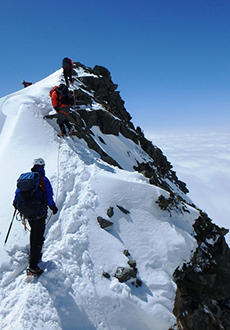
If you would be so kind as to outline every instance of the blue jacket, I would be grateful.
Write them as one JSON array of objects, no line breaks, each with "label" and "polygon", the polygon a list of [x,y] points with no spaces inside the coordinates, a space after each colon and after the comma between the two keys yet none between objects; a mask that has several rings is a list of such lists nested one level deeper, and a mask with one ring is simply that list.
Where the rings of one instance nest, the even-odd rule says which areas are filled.
[{"label": "blue jacket", "polygon": [[45,188],[45,193],[46,201],[48,206],[53,206],[55,203],[53,199],[53,190],[51,184],[49,180],[45,175],[45,171],[43,166],[39,166],[38,171],[42,176],[44,182]]},{"label": "blue jacket", "polygon": [[[49,180],[45,175],[45,171],[43,166],[38,166],[40,167],[36,168],[36,172],[39,172],[41,175],[43,179],[44,183],[45,196],[46,202],[49,207],[52,207],[55,203],[53,199],[53,190],[51,184]],[[16,202],[17,198],[17,196],[19,189],[17,188],[15,192],[14,202]],[[41,190],[41,199],[43,199],[43,193]],[[33,171],[33,169],[30,170]]]}]

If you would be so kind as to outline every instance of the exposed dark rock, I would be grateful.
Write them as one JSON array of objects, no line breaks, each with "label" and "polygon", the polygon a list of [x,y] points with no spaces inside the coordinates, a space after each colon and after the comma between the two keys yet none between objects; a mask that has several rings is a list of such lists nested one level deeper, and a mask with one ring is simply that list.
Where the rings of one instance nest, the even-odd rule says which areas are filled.
[{"label": "exposed dark rock", "polygon": [[171,217],[172,215],[172,211],[175,211],[182,214],[185,212],[186,212],[190,213],[186,205],[180,197],[174,193],[170,192],[170,194],[169,198],[167,198],[162,195],[159,196],[157,201],[156,202],[159,206],[161,210],[165,211],[166,209],[169,213]]},{"label": "exposed dark rock", "polygon": [[100,216],[98,216],[97,219],[98,222],[101,227],[102,228],[104,229],[109,227],[114,224],[113,223],[113,222],[110,221],[105,219]]},{"label": "exposed dark rock", "polygon": [[114,159],[104,152],[94,139],[93,136],[94,134],[86,127],[84,127],[82,119],[78,116],[78,113],[71,112],[69,116],[69,118],[70,122],[74,124],[77,131],[76,133],[73,133],[73,136],[76,136],[81,139],[81,138],[85,140],[89,148],[96,151],[101,157],[101,159],[108,163],[109,164],[121,168],[121,167]]},{"label": "exposed dark rock", "polygon": [[84,71],[89,73],[93,73],[93,70],[89,67],[86,66],[79,62],[74,62],[73,65],[74,68],[80,68],[80,67],[84,69]]},{"label": "exposed dark rock", "polygon": [[102,274],[105,278],[109,279],[110,278],[110,274],[106,272],[103,272]]},{"label": "exposed dark rock", "polygon": [[197,239],[199,245],[200,244],[205,240],[203,239],[211,239],[215,240],[217,237],[222,236],[222,237],[226,235],[229,231],[228,229],[218,227],[217,225],[213,224],[211,219],[209,218],[207,214],[201,211],[200,212],[200,216],[196,221],[194,225],[194,227],[196,234],[195,238]]},{"label": "exposed dark rock", "polygon": [[124,252],[123,252],[126,257],[130,256],[130,254],[128,250],[124,250]]},{"label": "exposed dark rock", "polygon": [[142,285],[142,281],[140,279],[136,279],[136,287],[140,287]]},{"label": "exposed dark rock", "polygon": [[114,276],[120,281],[118,282],[125,282],[132,278],[136,278],[137,271],[136,269],[130,268],[118,267]]},{"label": "exposed dark rock", "polygon": [[111,113],[107,111],[103,110],[92,111],[78,110],[78,112],[86,124],[89,129],[93,126],[97,125],[100,129],[103,134],[112,134],[117,136],[120,133],[124,136],[130,139],[134,140],[135,144],[136,142],[137,144],[138,140],[136,133],[132,130],[132,125],[123,122],[111,115]]},{"label": "exposed dark rock", "polygon": [[82,82],[91,89],[94,93],[94,99],[98,102],[102,104],[108,110],[113,114],[123,121],[128,122],[131,120],[131,116],[126,110],[124,106],[124,102],[121,97],[119,92],[116,90],[118,86],[112,82],[111,76],[109,70],[101,66],[96,65],[92,71],[97,77],[90,76],[86,76],[82,77]]},{"label": "exposed dark rock", "polygon": [[90,105],[92,104],[92,100],[90,96],[82,89],[78,89],[74,91],[75,95],[76,105]]},{"label": "exposed dark rock", "polygon": [[134,260],[129,260],[128,263],[131,268],[136,268],[136,261]]},{"label": "exposed dark rock", "polygon": [[[83,68],[86,73],[93,74],[96,76],[88,75],[80,77],[75,73],[74,79],[79,82],[79,87],[75,92],[76,105],[85,105],[90,106],[94,100],[100,103],[102,107],[102,110],[91,111],[80,109],[78,111],[79,117],[75,124],[81,127],[86,126],[84,130],[78,129],[76,136],[84,139],[89,147],[99,153],[101,159],[115,166],[121,167],[118,163],[103,151],[94,139],[91,131],[90,133],[90,127],[97,125],[103,134],[110,134],[117,135],[121,134],[135,143],[140,145],[143,150],[152,158],[152,162],[144,162],[133,167],[140,172],[145,172],[146,177],[150,179],[150,184],[155,184],[164,189],[171,191],[164,179],[168,178],[178,186],[184,193],[188,192],[186,184],[177,179],[176,173],[172,170],[172,166],[167,160],[160,149],[153,145],[152,142],[146,139],[140,127],[135,128],[131,121],[131,117],[124,107],[124,103],[117,89],[117,84],[113,83],[109,70],[101,66],[96,65],[93,69],[85,66],[79,62],[74,62],[74,68]],[[104,144],[104,140],[99,139]]]},{"label": "exposed dark rock", "polygon": [[114,209],[115,208],[111,207],[107,210],[107,214],[110,219],[114,214]]},{"label": "exposed dark rock", "polygon": [[131,213],[130,212],[121,206],[120,205],[116,205],[123,213],[127,214]]},{"label": "exposed dark rock", "polygon": [[[172,188],[169,186],[165,180],[167,178],[177,185],[180,189],[181,191],[185,193],[185,194],[189,192],[190,191],[186,188],[186,184],[178,179],[174,171],[169,170],[169,169],[168,165],[162,167],[157,165],[157,157],[154,162],[138,163],[137,161],[137,166],[133,166],[134,170],[135,170],[141,173],[146,177],[149,178],[149,183],[160,187],[165,190],[169,192],[173,192]],[[165,157],[164,155],[163,158]]]},{"label": "exposed dark rock", "polygon": [[98,136],[99,140],[104,144],[106,145],[105,141],[101,138],[103,137]]},{"label": "exposed dark rock", "polygon": [[110,71],[106,68],[102,66],[96,65],[95,66],[93,69],[93,73],[99,76],[100,76],[100,75],[105,77],[110,80],[111,80],[111,76]]},{"label": "exposed dark rock", "polygon": [[177,319],[177,323],[178,329],[195,330],[230,329],[230,287],[229,283],[230,273],[230,251],[225,241],[224,236],[228,231],[224,228],[220,228],[212,223],[205,213],[201,213],[200,217],[196,221],[194,225],[198,246],[190,262],[183,264],[182,269],[177,269],[174,274],[175,281],[177,285],[177,289],[174,308],[174,313]]}]

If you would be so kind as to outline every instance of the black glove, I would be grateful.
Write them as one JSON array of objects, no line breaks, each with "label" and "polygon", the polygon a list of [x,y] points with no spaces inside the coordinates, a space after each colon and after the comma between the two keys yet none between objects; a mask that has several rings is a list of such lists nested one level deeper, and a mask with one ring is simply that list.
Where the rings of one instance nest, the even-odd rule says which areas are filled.
[{"label": "black glove", "polygon": [[54,212],[52,213],[55,214],[58,212],[58,209],[55,204],[51,206],[50,205],[50,209]]},{"label": "black glove", "polygon": [[58,112],[59,112],[59,108],[60,107],[56,106],[53,108]]}]

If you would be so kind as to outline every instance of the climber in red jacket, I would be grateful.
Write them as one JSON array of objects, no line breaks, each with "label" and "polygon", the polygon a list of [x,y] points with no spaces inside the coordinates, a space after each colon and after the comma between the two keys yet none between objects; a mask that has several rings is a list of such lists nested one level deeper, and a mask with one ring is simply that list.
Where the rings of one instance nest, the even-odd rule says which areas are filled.
[{"label": "climber in red jacket", "polygon": [[61,130],[60,134],[57,135],[61,137],[66,136],[66,132],[65,125],[68,129],[70,135],[75,132],[75,128],[69,122],[67,118],[69,114],[70,110],[70,105],[73,104],[73,96],[69,93],[68,88],[65,84],[61,84],[58,86],[53,87],[51,91],[50,92],[51,102],[53,106],[53,107],[58,113],[57,123],[59,126]]}]

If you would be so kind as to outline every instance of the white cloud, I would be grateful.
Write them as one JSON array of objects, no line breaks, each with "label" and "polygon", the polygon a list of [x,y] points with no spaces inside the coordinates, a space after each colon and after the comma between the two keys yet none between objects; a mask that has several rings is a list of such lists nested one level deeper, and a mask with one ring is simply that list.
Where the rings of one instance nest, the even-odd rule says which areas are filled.
[{"label": "white cloud", "polygon": [[[190,192],[189,196],[197,206],[207,213],[214,223],[221,227],[230,228],[230,134],[226,133],[192,134],[158,134],[146,133],[147,137],[162,150],[164,154],[172,164],[180,180],[185,181]],[[230,234],[227,234],[226,239],[230,246]]]}]

